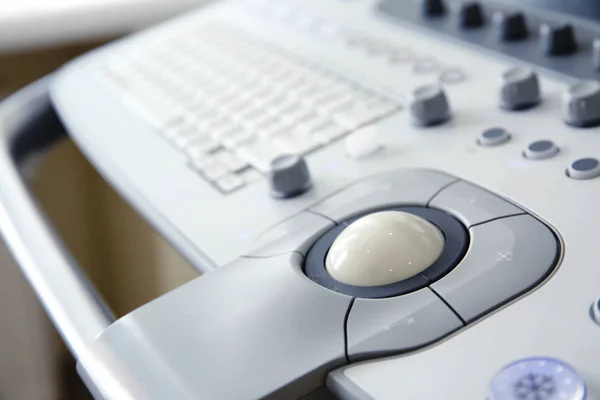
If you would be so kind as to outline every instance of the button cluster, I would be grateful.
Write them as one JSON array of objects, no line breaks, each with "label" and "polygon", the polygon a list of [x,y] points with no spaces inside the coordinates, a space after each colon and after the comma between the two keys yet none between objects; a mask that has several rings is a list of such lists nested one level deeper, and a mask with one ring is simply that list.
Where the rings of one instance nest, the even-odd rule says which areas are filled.
[{"label": "button cluster", "polygon": [[[477,46],[516,58],[541,67],[565,74],[575,71],[580,79],[596,79],[600,64],[600,38],[593,27],[578,24],[566,18],[560,19],[549,19],[548,15],[536,14],[536,9],[520,10],[491,2],[468,0],[414,0],[415,6],[394,0],[379,0],[377,7],[380,12],[393,19],[412,24],[417,24],[443,35],[453,36]],[[559,61],[558,58],[569,58],[568,62]],[[594,46],[588,45],[593,40]],[[578,57],[568,57],[574,55]]]}]

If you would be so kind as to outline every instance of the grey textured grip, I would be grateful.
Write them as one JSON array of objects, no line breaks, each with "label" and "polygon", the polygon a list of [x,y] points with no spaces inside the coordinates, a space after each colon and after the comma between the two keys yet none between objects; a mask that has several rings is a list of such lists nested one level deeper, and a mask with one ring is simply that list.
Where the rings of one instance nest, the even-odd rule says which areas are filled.
[{"label": "grey textured grip", "polygon": [[506,71],[502,76],[501,98],[500,101],[502,107],[508,110],[518,110],[530,107],[536,105],[540,102],[540,89],[537,74],[531,70],[517,67]]},{"label": "grey textured grip", "polygon": [[413,91],[410,98],[410,109],[413,121],[416,125],[423,126],[432,126],[444,122],[450,118],[450,108],[448,100],[444,91],[439,85],[426,85],[418,88]]},{"label": "grey textured grip", "polygon": [[269,174],[269,181],[272,195],[277,198],[290,198],[302,194],[312,186],[309,169],[303,157],[296,155],[283,155],[273,160],[271,164],[271,170]]},{"label": "grey textured grip", "polygon": [[600,83],[593,81],[588,81],[584,82],[580,82],[570,87],[563,95],[563,106],[564,118],[568,124],[579,127],[588,127],[600,125]]}]

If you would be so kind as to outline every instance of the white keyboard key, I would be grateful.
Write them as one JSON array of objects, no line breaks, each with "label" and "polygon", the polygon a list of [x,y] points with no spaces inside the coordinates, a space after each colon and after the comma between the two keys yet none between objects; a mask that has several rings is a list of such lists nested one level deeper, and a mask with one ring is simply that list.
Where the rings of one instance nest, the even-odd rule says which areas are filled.
[{"label": "white keyboard key", "polygon": [[311,110],[306,108],[299,107],[289,113],[280,115],[279,118],[283,123],[292,125],[309,118],[315,113]]},{"label": "white keyboard key", "polygon": [[205,154],[210,153],[216,150],[220,147],[220,144],[209,137],[204,136],[202,137],[194,138],[188,142],[184,150],[189,157],[194,158],[198,158]]},{"label": "white keyboard key", "polygon": [[290,125],[283,122],[277,119],[273,124],[263,127],[257,130],[257,134],[260,139],[267,140],[277,136],[289,133],[293,129]]},{"label": "white keyboard key", "polygon": [[244,186],[246,182],[241,177],[231,174],[220,177],[215,183],[219,189],[226,193],[232,192]]},{"label": "white keyboard key", "polygon": [[334,113],[333,118],[339,124],[347,128],[352,129],[363,125],[387,114],[391,111],[389,108],[377,107],[368,107],[364,104],[354,104],[341,109]]},{"label": "white keyboard key", "polygon": [[209,154],[206,154],[199,158],[195,158],[191,160],[191,166],[196,170],[201,172],[210,167],[217,164],[216,160],[213,156]]},{"label": "white keyboard key", "polygon": [[202,171],[202,173],[209,181],[215,181],[219,179],[228,175],[229,173],[225,167],[216,162],[205,167]]},{"label": "white keyboard key", "polygon": [[214,155],[217,161],[221,164],[226,167],[228,171],[233,172],[238,172],[248,167],[248,162],[232,153],[226,151],[222,151]]},{"label": "white keyboard key", "polygon": [[304,135],[298,135],[292,134],[290,135],[284,135],[273,140],[273,145],[281,149],[281,153],[304,155],[309,153],[317,149],[323,145],[317,138]]},{"label": "white keyboard key", "polygon": [[270,171],[271,167],[271,162],[276,158],[285,153],[281,149],[267,142],[259,141],[260,142],[255,142],[245,146],[238,148],[236,154],[241,158],[248,162],[251,166],[264,173]]},{"label": "white keyboard key", "polygon": [[330,120],[324,117],[317,114],[310,115],[310,117],[298,122],[295,127],[294,132],[311,132],[316,130],[329,124]]},{"label": "white keyboard key", "polygon": [[257,171],[251,168],[250,168],[243,171],[238,174],[239,177],[244,180],[245,184],[249,184],[257,181],[261,179],[262,175]]},{"label": "white keyboard key", "polygon": [[338,139],[343,136],[347,134],[349,130],[339,125],[333,123],[326,126],[314,132],[314,136],[317,140],[323,144],[327,144]]},{"label": "white keyboard key", "polygon": [[221,141],[225,137],[230,136],[237,130],[240,128],[232,122],[228,120],[224,119],[224,120],[215,123],[207,128],[207,132],[210,137],[217,141]]},{"label": "white keyboard key", "polygon": [[226,147],[230,149],[234,149],[241,145],[246,143],[252,141],[255,137],[254,133],[246,131],[239,129],[234,131],[230,134],[222,137],[222,144]]}]

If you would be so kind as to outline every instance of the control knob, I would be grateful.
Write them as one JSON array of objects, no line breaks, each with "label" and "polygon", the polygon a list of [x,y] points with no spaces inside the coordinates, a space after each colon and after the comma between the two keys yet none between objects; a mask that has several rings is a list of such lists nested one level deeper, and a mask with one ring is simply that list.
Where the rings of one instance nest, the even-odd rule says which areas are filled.
[{"label": "control knob", "polygon": [[273,197],[281,199],[295,197],[307,191],[312,185],[310,174],[306,161],[303,157],[291,154],[289,155],[283,155],[276,158],[271,162],[271,169],[268,175],[271,194]]},{"label": "control knob", "polygon": [[593,81],[582,81],[571,86],[563,95],[563,108],[564,118],[567,124],[577,127],[591,127],[600,126],[600,83]]},{"label": "control knob", "polygon": [[435,17],[444,15],[446,12],[446,8],[443,0],[420,0],[421,12],[423,16],[430,17]]},{"label": "control knob", "polygon": [[448,100],[442,87],[438,85],[434,84],[432,85],[427,85],[416,88],[411,94],[409,100],[409,107],[414,124],[421,126],[433,126],[444,122],[451,117],[451,112]]},{"label": "control knob", "polygon": [[525,16],[521,13],[517,12],[509,13],[504,13],[500,12],[494,15],[494,23],[496,26],[500,39],[504,41],[516,41],[524,39],[528,37],[528,31]]},{"label": "control knob", "polygon": [[480,4],[476,2],[466,2],[464,3],[460,3],[458,11],[458,19],[459,23],[462,28],[474,28],[481,27],[484,23],[484,18],[482,8]]},{"label": "control knob", "polygon": [[509,70],[502,74],[501,81],[501,86],[500,103],[502,108],[509,110],[522,110],[530,108],[540,103],[540,93],[539,80],[537,74],[532,70],[525,68],[516,67]]},{"label": "control knob", "polygon": [[577,49],[574,31],[571,25],[565,24],[556,26],[548,24],[543,24],[540,29],[541,42],[543,51],[548,55],[568,55],[574,53]]}]

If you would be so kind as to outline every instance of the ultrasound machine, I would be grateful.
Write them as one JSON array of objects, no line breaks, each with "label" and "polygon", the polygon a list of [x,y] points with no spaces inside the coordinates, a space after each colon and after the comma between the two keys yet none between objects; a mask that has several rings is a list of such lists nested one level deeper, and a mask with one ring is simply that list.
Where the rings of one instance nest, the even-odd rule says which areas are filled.
[{"label": "ultrasound machine", "polygon": [[[465,1],[435,0],[223,0],[91,51],[11,97],[0,106],[3,139],[0,154],[0,224],[4,236],[29,281],[78,362],[78,372],[95,399],[186,400],[319,399],[378,400],[600,400],[600,236],[595,228],[600,222],[600,94],[600,3],[594,0]],[[23,172],[31,160],[67,135],[102,175],[202,275],[115,321],[47,222],[27,188]]]}]

